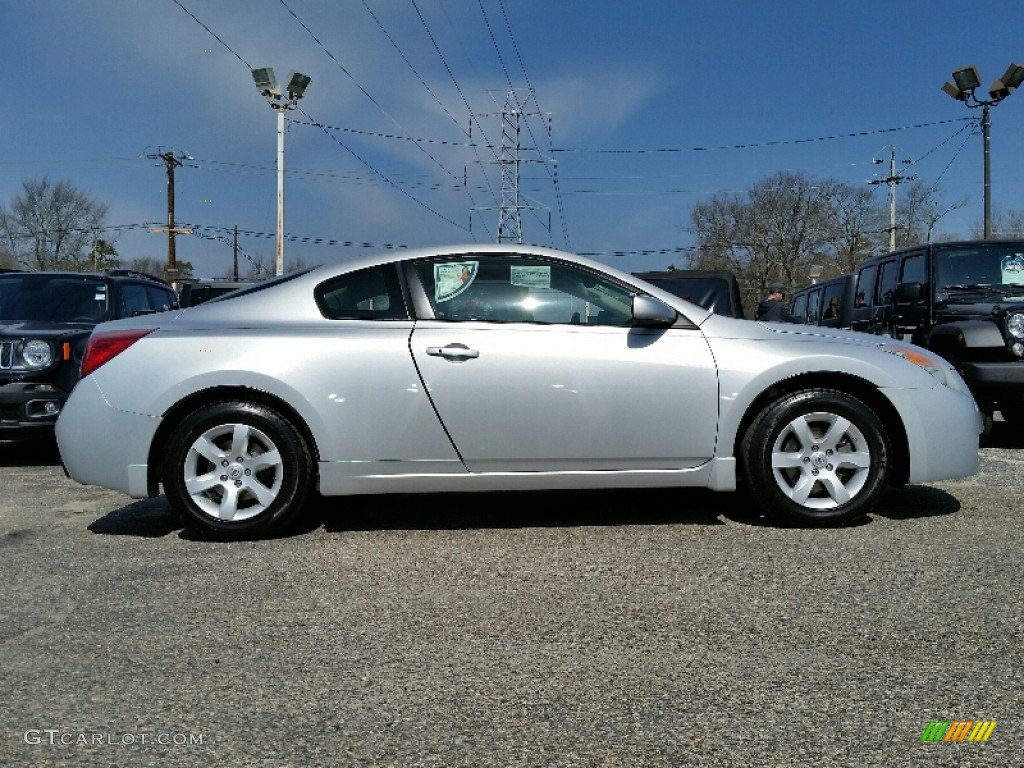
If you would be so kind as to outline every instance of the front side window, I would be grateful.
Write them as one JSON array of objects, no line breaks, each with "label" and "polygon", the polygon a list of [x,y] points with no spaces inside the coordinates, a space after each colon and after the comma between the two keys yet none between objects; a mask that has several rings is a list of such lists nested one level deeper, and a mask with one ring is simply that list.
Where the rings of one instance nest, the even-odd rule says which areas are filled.
[{"label": "front side window", "polygon": [[615,282],[576,266],[529,256],[497,254],[460,254],[449,259],[418,262],[413,267],[435,318],[440,320],[521,323],[627,326],[632,324],[632,292]]},{"label": "front side window", "polygon": [[825,286],[822,299],[822,312],[821,316],[823,320],[834,320],[840,318],[843,297],[844,293],[845,283],[841,282]]},{"label": "front side window", "polygon": [[888,261],[882,265],[877,295],[879,304],[884,305],[891,303],[893,294],[898,281],[898,263],[895,261]]},{"label": "front side window", "polygon": [[124,317],[130,317],[138,313],[145,313],[152,310],[146,290],[146,286],[141,284],[127,283],[123,283],[121,287],[122,313]]},{"label": "front side window", "polygon": [[816,324],[819,318],[819,314],[821,293],[820,290],[815,290],[808,295],[808,304],[805,322]]},{"label": "front side window", "polygon": [[794,300],[792,310],[792,314],[799,319],[806,320],[807,300],[807,294],[799,294]]},{"label": "front side window", "polygon": [[927,282],[925,253],[916,253],[905,258],[903,263],[901,283],[923,283]]},{"label": "front side window", "polygon": [[173,308],[175,299],[173,292],[154,286],[148,286],[147,288],[149,295],[149,301],[151,308],[158,312],[166,311]]},{"label": "front side window", "polygon": [[864,269],[859,273],[855,295],[855,307],[865,307],[874,304],[874,289],[877,270],[877,266],[873,265]]}]

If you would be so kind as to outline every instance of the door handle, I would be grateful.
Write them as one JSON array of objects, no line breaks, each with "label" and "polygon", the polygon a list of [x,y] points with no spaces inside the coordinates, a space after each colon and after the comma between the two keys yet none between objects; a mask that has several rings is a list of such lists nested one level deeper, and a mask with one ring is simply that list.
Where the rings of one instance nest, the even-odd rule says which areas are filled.
[{"label": "door handle", "polygon": [[468,347],[460,343],[453,343],[442,347],[428,347],[426,351],[428,355],[442,357],[448,360],[459,362],[479,357],[479,351]]}]

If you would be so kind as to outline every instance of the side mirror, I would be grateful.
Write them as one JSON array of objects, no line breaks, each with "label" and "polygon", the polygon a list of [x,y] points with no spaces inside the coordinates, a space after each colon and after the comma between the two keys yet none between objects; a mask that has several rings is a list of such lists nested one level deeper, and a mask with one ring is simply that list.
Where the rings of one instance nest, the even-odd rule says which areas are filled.
[{"label": "side mirror", "polygon": [[666,327],[674,325],[679,317],[677,311],[660,300],[654,297],[638,295],[633,297],[632,315],[634,321],[637,325],[651,327]]}]

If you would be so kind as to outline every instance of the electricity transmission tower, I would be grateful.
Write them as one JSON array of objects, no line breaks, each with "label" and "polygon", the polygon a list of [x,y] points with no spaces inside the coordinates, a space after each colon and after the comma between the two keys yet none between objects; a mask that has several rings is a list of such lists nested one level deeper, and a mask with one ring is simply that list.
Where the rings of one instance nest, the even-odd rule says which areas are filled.
[{"label": "electricity transmission tower", "polygon": [[[547,228],[550,232],[550,209],[546,206],[531,203],[521,190],[521,167],[528,163],[546,163],[555,161],[540,155],[537,147],[523,147],[521,135],[528,117],[545,117],[549,114],[538,111],[527,111],[531,100],[536,104],[534,90],[527,88],[513,88],[506,92],[499,116],[501,120],[502,133],[496,161],[499,167],[501,183],[497,242],[523,243],[522,211],[546,210],[548,214]],[[496,104],[498,91],[487,91]],[[481,206],[475,210],[495,210],[494,206]],[[524,156],[525,152],[536,153],[537,157]]]}]

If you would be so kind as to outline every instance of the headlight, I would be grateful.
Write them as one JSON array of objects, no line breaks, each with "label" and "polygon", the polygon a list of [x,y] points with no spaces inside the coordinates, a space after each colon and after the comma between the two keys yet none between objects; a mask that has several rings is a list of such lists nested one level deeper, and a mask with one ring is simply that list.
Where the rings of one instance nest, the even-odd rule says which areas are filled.
[{"label": "headlight", "polygon": [[53,361],[53,354],[51,346],[48,342],[40,340],[31,340],[24,344],[21,351],[21,356],[27,368],[35,369],[44,368],[50,365]]},{"label": "headlight", "polygon": [[881,350],[900,357],[916,365],[930,373],[939,383],[951,389],[965,393],[970,392],[963,380],[947,361],[922,349],[904,344],[892,343],[879,344]]},{"label": "headlight", "polygon": [[1007,316],[1006,325],[1007,333],[1011,336],[1018,339],[1024,339],[1024,313],[1015,312]]}]

